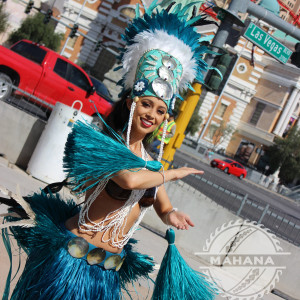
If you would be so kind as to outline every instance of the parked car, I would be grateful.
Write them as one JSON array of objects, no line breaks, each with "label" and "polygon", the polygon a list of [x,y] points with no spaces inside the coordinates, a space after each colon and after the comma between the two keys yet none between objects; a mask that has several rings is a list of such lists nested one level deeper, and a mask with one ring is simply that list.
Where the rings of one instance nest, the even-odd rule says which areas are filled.
[{"label": "parked car", "polygon": [[95,115],[95,106],[101,115],[107,116],[112,111],[112,105],[104,98],[95,93],[95,88],[88,75],[83,69],[66,58],[40,44],[25,40],[21,40],[8,49],[0,45],[0,84],[1,88],[0,95],[0,100],[4,100],[8,99],[13,91],[12,84],[16,86],[20,89],[15,93],[23,95],[21,91],[25,91],[25,98],[27,93],[35,97],[34,101],[38,101],[42,107],[48,108],[54,106],[57,101],[67,105],[72,106],[75,100],[80,100],[83,106],[81,111],[89,115]]},{"label": "parked car", "polygon": [[215,167],[220,169],[224,171],[225,173],[234,175],[241,179],[245,178],[247,174],[247,171],[244,166],[237,162],[233,160],[229,159],[223,159],[225,160],[217,159],[213,159],[210,164],[211,164],[211,166],[215,168]]},{"label": "parked car", "polygon": [[110,93],[108,89],[103,82],[102,82],[94,77],[90,76],[90,78],[96,90],[95,90],[98,95],[103,98],[107,101],[113,105],[115,103],[112,99],[112,95]]}]

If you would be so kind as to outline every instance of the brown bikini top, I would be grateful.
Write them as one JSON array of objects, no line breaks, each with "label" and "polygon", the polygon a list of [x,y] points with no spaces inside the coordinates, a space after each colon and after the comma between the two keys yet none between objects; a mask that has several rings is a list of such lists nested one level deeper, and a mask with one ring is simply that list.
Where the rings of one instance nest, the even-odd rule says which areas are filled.
[{"label": "brown bikini top", "polygon": [[[121,188],[118,184],[111,180],[109,180],[105,187],[105,190],[109,196],[117,200],[123,201],[127,201],[129,199],[131,192],[131,190]],[[153,188],[147,189],[142,197],[139,201],[140,206],[144,207],[148,207],[154,204],[155,189],[156,189],[154,186]]]}]

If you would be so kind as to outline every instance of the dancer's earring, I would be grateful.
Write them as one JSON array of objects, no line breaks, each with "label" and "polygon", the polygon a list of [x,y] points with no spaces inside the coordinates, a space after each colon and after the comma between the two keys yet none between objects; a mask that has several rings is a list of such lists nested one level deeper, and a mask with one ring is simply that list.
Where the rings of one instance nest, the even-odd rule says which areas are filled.
[{"label": "dancer's earring", "polygon": [[131,129],[132,125],[133,115],[136,107],[136,103],[139,101],[139,97],[135,96],[137,97],[134,97],[132,102],[131,104],[129,117],[127,130],[127,134],[126,139],[127,146],[129,149],[130,137]]}]

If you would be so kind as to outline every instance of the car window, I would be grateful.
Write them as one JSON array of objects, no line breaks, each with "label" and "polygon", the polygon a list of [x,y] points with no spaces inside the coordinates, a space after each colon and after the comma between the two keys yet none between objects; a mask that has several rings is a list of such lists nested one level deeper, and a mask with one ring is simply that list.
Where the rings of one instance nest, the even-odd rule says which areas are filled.
[{"label": "car window", "polygon": [[234,161],[227,159],[223,160],[223,161],[228,163],[232,163]]},{"label": "car window", "polygon": [[96,92],[100,94],[100,95],[104,95],[105,96],[110,97],[110,94],[106,86],[100,81],[95,79],[96,78],[90,77],[91,80],[94,86],[95,86]]},{"label": "car window", "polygon": [[53,71],[63,78],[66,79],[67,75],[66,77],[68,64],[66,61],[59,58],[58,58],[54,67],[54,70]]},{"label": "car window", "polygon": [[22,41],[20,42],[9,49],[20,55],[36,63],[41,64],[43,61],[45,57],[47,52],[38,46],[34,44],[29,43]]},{"label": "car window", "polygon": [[70,76],[69,81],[80,88],[86,91],[88,91],[91,87],[91,86],[87,78],[84,73],[82,73],[79,69],[74,66],[70,64],[69,63],[70,72]]}]

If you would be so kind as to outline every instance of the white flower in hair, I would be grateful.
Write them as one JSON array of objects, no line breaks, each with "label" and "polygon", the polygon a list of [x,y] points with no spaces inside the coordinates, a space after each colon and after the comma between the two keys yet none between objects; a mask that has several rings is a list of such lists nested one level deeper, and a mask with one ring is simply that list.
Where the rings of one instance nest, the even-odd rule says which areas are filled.
[{"label": "white flower in hair", "polygon": [[138,91],[142,91],[145,87],[145,83],[142,81],[137,82],[134,86],[134,90],[140,92]]}]

